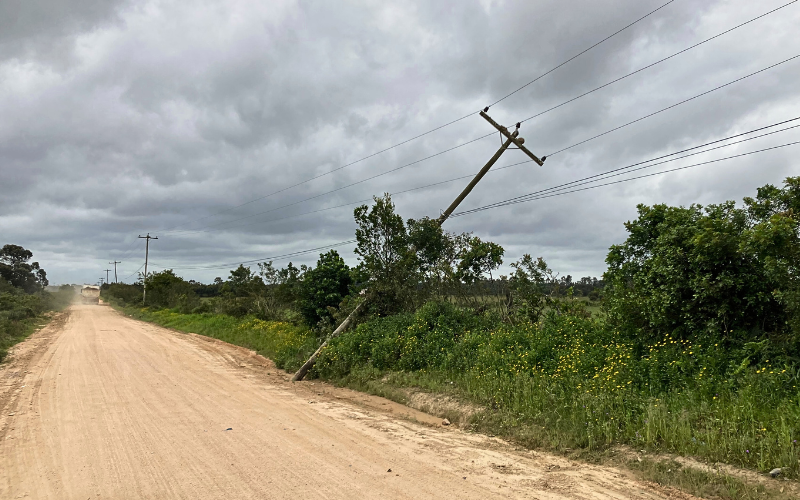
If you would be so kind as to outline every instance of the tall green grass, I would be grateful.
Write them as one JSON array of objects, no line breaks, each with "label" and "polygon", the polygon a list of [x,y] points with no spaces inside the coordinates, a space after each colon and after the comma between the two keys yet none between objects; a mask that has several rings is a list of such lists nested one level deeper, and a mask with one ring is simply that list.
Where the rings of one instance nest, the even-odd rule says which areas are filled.
[{"label": "tall green grass", "polygon": [[[379,319],[358,326],[354,332],[334,340],[324,351],[315,369],[318,377],[364,384],[366,378],[383,378],[401,384],[454,393],[487,409],[475,417],[475,427],[512,436],[530,445],[558,449],[576,448],[601,449],[620,443],[657,451],[665,451],[733,464],[763,471],[786,466],[795,478],[800,461],[800,394],[797,390],[798,367],[768,363],[749,366],[749,360],[716,346],[703,346],[666,338],[652,346],[637,346],[597,321],[551,314],[542,323],[511,326],[443,304],[428,304],[416,313]],[[405,375],[386,378],[387,372]]]},{"label": "tall green grass", "polygon": [[295,370],[300,367],[307,357],[317,349],[319,342],[309,329],[284,322],[269,322],[250,317],[241,318],[210,313],[192,314],[182,314],[171,309],[152,310],[145,308],[128,307],[123,310],[130,316],[181,331],[195,333],[214,338],[236,345],[245,347],[273,360],[277,367],[290,371]]}]

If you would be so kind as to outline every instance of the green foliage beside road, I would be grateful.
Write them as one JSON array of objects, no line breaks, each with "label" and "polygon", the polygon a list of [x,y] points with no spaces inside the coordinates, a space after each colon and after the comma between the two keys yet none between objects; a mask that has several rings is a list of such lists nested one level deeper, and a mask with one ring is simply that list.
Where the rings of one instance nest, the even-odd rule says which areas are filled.
[{"label": "green foliage beside road", "polygon": [[26,338],[43,320],[43,315],[47,312],[64,308],[73,300],[75,293],[71,286],[62,287],[57,293],[49,293],[42,290],[47,284],[46,274],[37,262],[28,263],[34,254],[20,246],[7,244],[0,249],[0,362],[4,359],[10,347]]},{"label": "green foliage beside road", "polygon": [[788,355],[796,359],[800,354],[800,244],[798,229],[800,218],[800,177],[787,180],[784,190],[769,186],[759,189],[757,198],[746,198],[744,208],[737,208],[733,201],[706,207],[639,206],[639,219],[625,224],[630,236],[623,244],[612,246],[608,256],[606,301],[611,321],[630,337],[654,342],[666,335],[695,342],[720,343],[726,348],[741,349],[755,342],[764,342],[757,355],[765,358]]},{"label": "green foliage beside road", "polygon": [[285,322],[267,321],[252,317],[239,318],[226,315],[207,313],[183,314],[175,310],[134,307],[122,307],[123,312],[132,317],[185,332],[195,333],[217,339],[253,350],[260,354],[273,360],[279,368],[291,371],[297,369],[318,346],[317,340],[313,333],[307,328]]},{"label": "green foliage beside road", "polygon": [[428,303],[416,313],[377,319],[359,325],[352,333],[333,340],[323,352],[315,369],[318,376],[362,388],[377,387],[372,382],[447,393],[486,410],[473,416],[472,424],[476,429],[502,434],[533,446],[561,450],[581,448],[597,451],[619,443],[656,451],[666,451],[763,470],[800,464],[800,393],[797,388],[799,368],[777,359],[752,364],[748,357],[713,345],[700,345],[668,336],[648,346],[632,341],[608,324],[550,310],[539,323],[510,325],[490,316],[477,316],[470,310],[440,303]]}]

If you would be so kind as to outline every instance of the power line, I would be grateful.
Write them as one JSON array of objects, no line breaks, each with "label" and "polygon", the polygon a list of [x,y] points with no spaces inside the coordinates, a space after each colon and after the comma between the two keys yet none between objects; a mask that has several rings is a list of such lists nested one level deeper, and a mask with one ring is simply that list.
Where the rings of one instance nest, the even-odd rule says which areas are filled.
[{"label": "power line", "polygon": [[522,90],[532,84],[570,62],[580,56],[601,44],[620,33],[624,31],[653,14],[667,6],[676,0],[671,0],[615,32],[598,42],[546,72],[499,99],[488,106],[489,107],[493,106]]},{"label": "power line", "polygon": [[122,280],[123,282],[136,274],[144,267],[144,262],[138,269],[126,277]]},{"label": "power line", "polygon": [[[492,133],[477,138],[440,152],[391,170],[367,178],[309,198],[244,217],[205,227],[213,227],[234,222],[302,203],[330,194],[399,170],[464,146],[471,143],[489,137]],[[580,142],[559,150],[546,156],[551,156],[562,152],[573,147],[580,145],[635,123],[715,91],[790,61],[800,56],[800,54],[740,78],[667,107],[602,133]],[[727,33],[792,4],[798,1],[794,0],[793,1],[779,7],[719,34],[693,45],[674,54],[610,82],[594,89],[575,98],[573,98],[559,105],[520,121],[527,121],[566,104],[591,93],[658,64]],[[217,213],[176,226],[172,226],[173,228],[220,214],[265,198],[292,188],[314,179],[325,176],[371,157],[440,129],[473,115],[470,114],[458,119],[402,142],[356,161],[310,179],[250,201],[236,207],[232,207]],[[588,49],[551,70],[521,87],[492,104],[493,105],[507,98],[555,70],[594,47],[598,45],[609,38],[610,36],[605,39],[592,46]],[[672,2],[670,1],[660,7],[654,11],[636,21],[637,22],[648,16]],[[355,203],[347,204],[311,212],[312,213],[354,204]],[[429,185],[400,192],[405,192],[431,186]],[[437,183],[433,185],[449,182],[455,179],[450,180]],[[622,31],[621,30],[611,35],[611,37]],[[507,168],[514,165],[510,165],[502,168]],[[627,26],[623,30],[632,25],[636,23]],[[463,176],[462,178],[470,176]]]},{"label": "power line", "polygon": [[462,216],[504,206],[538,200],[587,190],[655,176],[705,165],[764,152],[794,145],[800,144],[800,141],[793,142],[750,152],[730,156],[666,170],[658,172],[610,182],[561,192],[552,193],[548,193],[523,199],[516,199],[503,201],[454,214],[452,217]]},{"label": "power line", "polygon": [[543,115],[595,92],[666,61],[731,32],[786,7],[797,2],[799,0],[793,0],[783,5],[740,24],[699,42],[650,64],[615,79],[577,96],[550,108],[522,120],[519,122],[524,122]]},{"label": "power line", "polygon": [[[626,123],[559,150],[545,156],[550,157],[554,155],[603,136],[669,110],[726,87],[779,66],[800,57],[800,53],[777,63],[701,93]],[[368,181],[435,157],[493,135],[494,133],[488,134],[468,141],[443,151],[387,171],[326,192],[321,193],[292,203],[283,205],[261,212],[229,221],[202,227],[197,229],[211,228],[250,218],[272,212],[312,200]]]},{"label": "power line", "polygon": [[183,270],[196,269],[215,269],[230,268],[231,266],[235,266],[255,263],[288,258],[314,252],[338,247],[358,242],[357,240],[353,239],[310,249],[302,250],[285,254],[260,258],[256,259],[242,261],[210,266],[196,266],[174,267],[169,269],[179,269]]},{"label": "power line", "polygon": [[294,202],[276,207],[271,209],[247,216],[199,228],[214,227],[254,217],[303,203],[366,182],[417,164],[478,141],[494,135],[497,132],[493,132],[462,143],[450,148],[392,169],[331,190]]},{"label": "power line", "polygon": [[623,128],[671,109],[726,87],[755,75],[776,67],[800,57],[800,54],[794,56],[752,73],[699,94],[639,118],[614,128],[556,151],[546,156],[550,157],[577,146],[588,142]]},{"label": "power line", "polygon": [[122,256],[119,256],[119,258],[127,258],[136,247],[137,249],[138,243],[138,239],[134,239],[132,244],[125,252]]},{"label": "power line", "polygon": [[[453,214],[451,217],[458,217],[498,207],[553,197],[621,183],[664,174],[710,164],[778,149],[794,145],[800,144],[800,140],[789,143],[740,154],[730,156],[666,170],[658,172],[576,189],[572,189],[564,192],[548,193],[525,199],[511,199],[482,207]],[[302,250],[280,255],[210,266],[196,266],[174,267],[170,269],[190,270],[230,268],[232,266],[282,259],[355,243],[356,239],[349,240],[310,249]]]},{"label": "power line", "polygon": [[659,165],[669,162],[705,153],[778,133],[800,127],[800,125],[795,125],[755,136],[719,146],[658,162],[657,161],[708,146],[753,133],[784,124],[800,120],[800,116],[792,119],[783,121],[775,124],[745,132],[679,151],[604,172],[555,186],[509,199],[503,201],[505,202],[528,197],[554,191],[560,191],[572,187],[602,180],[601,178],[608,178]]},{"label": "power line", "polygon": [[[585,181],[594,178],[604,176],[610,173],[631,168],[719,143],[799,120],[800,116],[794,118],[733,135],[671,153],[658,157],[609,171],[573,181],[539,191],[545,192]],[[255,225],[262,225],[298,217],[370,202],[372,198],[368,198],[347,203],[292,215],[222,228],[218,230],[228,230]],[[389,193],[393,196],[436,186],[473,177],[473,174],[461,176],[400,191]],[[796,125],[721,146],[726,147],[799,127],[800,125]],[[532,163],[531,159],[492,169],[488,173],[493,173],[498,171],[517,166]],[[182,232],[181,234],[203,233],[210,232],[217,229],[210,229]],[[717,148],[701,151],[703,153]]]},{"label": "power line", "polygon": [[[179,235],[198,233],[204,233],[216,230],[227,230],[256,225],[271,223],[293,218],[351,206],[372,201],[372,197],[343,204],[287,216],[283,217],[259,221],[216,229],[211,228],[198,230],[186,231],[182,231]],[[469,174],[425,185],[394,192],[389,194],[392,196],[436,186],[439,185],[474,177],[474,174]],[[488,172],[491,173],[532,162],[532,159],[495,168]]]},{"label": "power line", "polygon": [[171,231],[171,229],[219,215],[253,203],[262,200],[320,178],[331,174],[351,166],[388,151],[456,123],[476,114],[476,112],[472,112],[445,124],[376,152],[349,163],[343,165],[325,173],[318,175],[268,194],[248,201],[239,205],[225,209],[215,213],[161,230],[162,233]]},{"label": "power line", "polygon": [[[159,230],[165,232],[178,227],[222,214],[264,199],[317,179],[331,174],[374,157],[437,131],[461,121],[477,113],[476,111],[450,121],[427,131],[378,151],[343,165],[325,173],[318,175],[268,194],[248,201],[239,205],[225,209],[215,213],[183,223]],[[636,24],[674,2],[676,0],[671,0],[667,2],[592,45],[511,92],[490,104],[487,108],[497,104],[550,74],[577,58],[586,53]]]}]

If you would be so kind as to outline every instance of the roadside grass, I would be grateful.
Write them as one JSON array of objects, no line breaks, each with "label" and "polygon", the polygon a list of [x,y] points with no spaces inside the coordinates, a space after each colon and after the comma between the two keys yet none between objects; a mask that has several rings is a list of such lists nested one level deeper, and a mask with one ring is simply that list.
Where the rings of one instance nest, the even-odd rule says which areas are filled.
[{"label": "roadside grass", "polygon": [[74,298],[74,291],[59,291],[54,293],[44,292],[36,294],[26,294],[10,289],[0,293],[0,363],[4,360],[10,348],[23,340],[50,321],[49,312],[62,310],[70,304]]},{"label": "roadside grass", "polygon": [[[796,498],[797,486],[793,480],[794,490],[790,488],[788,480],[777,480],[772,484],[761,484],[720,471],[709,472],[681,464],[672,459],[655,459],[646,457],[638,459],[621,458],[611,446],[579,447],[574,437],[561,431],[532,423],[520,422],[519,416],[507,411],[484,407],[481,411],[472,413],[476,400],[463,390],[462,382],[455,377],[439,373],[384,372],[367,367],[362,367],[333,382],[338,385],[383,397],[404,404],[408,404],[410,391],[422,391],[439,396],[443,395],[461,402],[471,413],[467,418],[466,430],[501,437],[528,449],[544,449],[572,459],[592,463],[617,466],[630,469],[640,479],[675,488],[701,498],[725,500],[750,500],[763,499],[788,500]],[[434,413],[455,423],[463,420],[462,413],[450,407]],[[658,448],[647,447],[651,453],[658,455]],[[430,408],[418,408],[428,412]]]},{"label": "roadside grass", "polygon": [[784,481],[778,481],[767,486],[746,481],[728,474],[720,473],[712,473],[685,466],[673,460],[653,460],[646,458],[641,461],[635,460],[626,461],[625,465],[636,473],[640,478],[666,486],[670,486],[702,498],[726,500],[789,500],[797,498],[794,492],[790,492]]},{"label": "roadside grass", "polygon": [[603,450],[618,444],[730,464],[762,472],[778,467],[787,468],[787,476],[797,478],[800,464],[800,393],[797,389],[798,368],[784,365],[774,366],[768,361],[751,365],[714,345],[704,346],[667,338],[635,354],[637,346],[595,320],[550,314],[540,325],[505,325],[490,317],[475,315],[446,304],[429,304],[414,313],[372,320],[331,342],[320,356],[313,375],[368,390],[379,381],[389,381],[396,387],[451,394],[487,410],[472,417],[474,429],[508,436],[528,446],[560,451],[571,449]]},{"label": "roadside grass", "polygon": [[49,317],[42,315],[38,316],[11,322],[6,322],[0,319],[0,363],[4,360],[8,353],[8,350],[16,344],[24,340],[33,333],[51,321]]},{"label": "roadside grass", "polygon": [[125,307],[114,304],[120,310],[132,317],[184,332],[196,333],[250,349],[274,361],[277,367],[289,371],[298,369],[309,355],[315,351],[319,344],[316,338],[310,330],[283,322],[269,322],[250,317],[240,318],[210,313],[184,314],[168,309],[154,310],[138,307]]}]

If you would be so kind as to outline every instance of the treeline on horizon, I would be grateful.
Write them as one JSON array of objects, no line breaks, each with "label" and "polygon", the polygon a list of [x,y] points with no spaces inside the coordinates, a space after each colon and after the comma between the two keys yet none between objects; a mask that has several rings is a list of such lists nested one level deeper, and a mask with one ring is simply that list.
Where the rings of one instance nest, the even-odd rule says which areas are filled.
[{"label": "treeline on horizon", "polygon": [[[286,311],[281,315],[262,307],[259,298],[274,295],[284,308],[291,308],[298,304],[298,298],[302,293],[302,284],[307,278],[305,273],[313,268],[303,265],[299,269],[290,261],[286,268],[274,269],[270,263],[258,264],[258,271],[254,272],[242,265],[231,271],[226,281],[217,276],[211,283],[203,283],[194,279],[185,280],[171,270],[150,273],[147,305],[154,307],[178,307],[183,312],[208,312],[212,311],[239,316],[250,314],[261,319],[277,319],[286,315]],[[586,297],[588,305],[601,303],[604,281],[595,277],[584,277],[574,281],[571,274],[543,282],[541,287],[543,292],[553,297]],[[106,295],[125,300],[130,305],[143,298],[143,276],[140,272],[138,280],[132,284],[104,284],[100,287]],[[508,285],[506,276],[493,279],[483,278],[470,292],[480,291],[484,297],[504,295]],[[348,268],[351,275],[349,281],[353,283],[364,274],[359,268]],[[235,305],[220,305],[211,300],[207,306],[202,299],[231,299]],[[163,293],[163,287],[180,289],[179,293]],[[277,275],[277,279],[271,279],[262,273],[266,271]],[[454,287],[454,294],[449,300],[460,300]],[[329,258],[322,255],[317,267]],[[311,321],[320,319],[311,315]],[[339,255],[334,250],[331,255]]]},{"label": "treeline on horizon", "polygon": [[[350,268],[334,250],[322,254],[315,267],[278,267],[262,262],[255,271],[242,266],[208,287],[186,281],[169,270],[146,277],[149,309],[136,309],[139,317],[244,345],[272,358],[282,368],[294,371],[359,301],[366,301],[352,330],[329,343],[310,375],[373,391],[386,385],[448,392],[486,409],[472,416],[468,425],[511,437],[530,445],[557,449],[602,448],[621,442],[644,449],[664,450],[764,470],[784,466],[791,477],[800,477],[800,393],[797,388],[800,366],[800,177],[789,177],[781,187],[766,185],[738,206],[733,200],[709,206],[638,205],[638,218],[626,223],[627,239],[609,249],[603,279],[573,281],[558,276],[543,259],[526,255],[510,264],[511,274],[497,277],[505,249],[471,234],[447,234],[431,219],[403,220],[387,194],[355,210],[358,265]],[[133,306],[141,303],[141,284],[104,287],[104,296]]]}]

